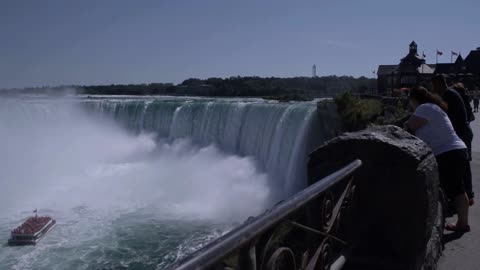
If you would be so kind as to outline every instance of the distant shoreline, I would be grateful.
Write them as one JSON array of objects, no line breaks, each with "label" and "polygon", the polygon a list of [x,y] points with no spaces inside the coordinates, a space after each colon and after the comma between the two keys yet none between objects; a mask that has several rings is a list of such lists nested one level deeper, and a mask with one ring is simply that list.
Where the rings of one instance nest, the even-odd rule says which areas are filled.
[{"label": "distant shoreline", "polygon": [[361,94],[376,93],[376,79],[362,77],[356,78],[349,76],[326,76],[322,77],[265,78],[257,77],[232,77],[224,79],[220,78],[196,79],[188,79],[177,85],[170,83],[130,84],[97,85],[85,86],[74,85],[70,86],[40,87],[34,87],[18,89],[4,89],[0,90],[0,95],[11,94],[45,94],[58,95],[73,94],[96,95],[122,95],[143,96],[147,95],[188,96],[233,97],[265,97],[266,99],[285,100],[310,100],[316,97],[323,96],[333,96],[346,91]]}]

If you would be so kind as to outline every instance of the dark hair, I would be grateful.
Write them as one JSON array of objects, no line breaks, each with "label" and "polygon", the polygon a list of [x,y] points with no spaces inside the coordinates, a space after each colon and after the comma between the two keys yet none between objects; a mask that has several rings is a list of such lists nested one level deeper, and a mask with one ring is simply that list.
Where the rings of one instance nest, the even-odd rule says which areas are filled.
[{"label": "dark hair", "polygon": [[446,85],[447,84],[446,80],[447,82],[446,78],[447,79],[445,75],[441,74],[436,74],[438,75],[433,76],[431,80],[433,81],[431,82],[435,81],[440,82]]},{"label": "dark hair", "polygon": [[467,94],[465,92],[465,88],[463,84],[464,83],[459,82],[457,83],[456,83],[451,87],[453,88],[458,92],[463,95]]},{"label": "dark hair", "polygon": [[441,108],[445,111],[447,111],[448,107],[448,105],[443,101],[441,97],[428,91],[426,88],[422,87],[414,87],[414,88],[410,90],[409,97],[409,99],[413,99],[417,101],[420,104],[428,103],[432,103],[435,104]]}]

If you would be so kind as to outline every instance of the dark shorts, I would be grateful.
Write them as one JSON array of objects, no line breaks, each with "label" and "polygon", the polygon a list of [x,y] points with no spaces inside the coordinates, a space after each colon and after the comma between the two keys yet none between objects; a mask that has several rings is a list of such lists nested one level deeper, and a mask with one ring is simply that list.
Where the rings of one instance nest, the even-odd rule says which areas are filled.
[{"label": "dark shorts", "polygon": [[467,155],[468,160],[472,160],[471,149],[472,142],[473,138],[473,133],[470,127],[469,125],[465,132],[458,134],[458,135],[465,144],[467,146],[468,156]]},{"label": "dark shorts", "polygon": [[458,195],[465,193],[465,188],[463,179],[467,165],[467,149],[458,149],[449,151],[436,156],[436,160],[438,165],[439,176],[440,184],[448,198],[451,199],[455,198]]}]

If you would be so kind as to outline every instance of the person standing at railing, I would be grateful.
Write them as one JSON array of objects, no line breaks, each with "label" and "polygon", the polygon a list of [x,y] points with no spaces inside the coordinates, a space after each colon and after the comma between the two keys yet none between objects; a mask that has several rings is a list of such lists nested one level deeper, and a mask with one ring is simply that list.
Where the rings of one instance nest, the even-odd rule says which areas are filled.
[{"label": "person standing at railing", "polygon": [[[447,106],[446,112],[451,122],[456,133],[466,145],[468,149],[468,161],[471,161],[471,145],[473,138],[473,133],[470,127],[464,102],[459,93],[453,89],[447,86],[446,79],[443,75],[436,75],[432,80],[433,92],[439,95],[446,102]],[[466,187],[467,195],[469,199],[469,204],[473,206],[474,200],[474,194],[471,187],[471,170],[469,162],[468,162],[466,171],[463,180]]]},{"label": "person standing at railing", "polygon": [[437,161],[440,181],[441,186],[445,192],[448,198],[454,202],[457,212],[457,222],[454,224],[448,224],[444,227],[449,231],[467,232],[471,230],[468,221],[468,200],[463,182],[463,178],[467,165],[467,148],[465,144],[456,133],[449,118],[445,112],[447,105],[439,96],[435,95],[422,87],[416,87],[410,91],[409,100],[409,104],[414,111],[411,117],[404,125],[405,129],[413,133],[430,147]]},{"label": "person standing at railing", "polygon": [[[470,163],[472,159],[472,151],[473,131],[472,136],[468,136],[464,141],[467,146],[468,150],[468,157],[469,157],[465,174],[464,179],[465,188],[469,199],[469,205],[474,205],[474,195],[472,183],[472,177]],[[470,99],[466,96],[466,91],[462,83],[455,83],[452,87],[462,98],[464,103],[468,124],[476,119],[474,115],[472,108],[470,104]]]},{"label": "person standing at railing", "polygon": [[452,87],[461,97],[464,103],[465,109],[467,114],[467,118],[468,122],[471,122],[475,120],[475,115],[474,117],[473,110],[471,104],[471,97],[467,95],[467,89],[465,89],[464,84],[460,82],[453,84]]}]

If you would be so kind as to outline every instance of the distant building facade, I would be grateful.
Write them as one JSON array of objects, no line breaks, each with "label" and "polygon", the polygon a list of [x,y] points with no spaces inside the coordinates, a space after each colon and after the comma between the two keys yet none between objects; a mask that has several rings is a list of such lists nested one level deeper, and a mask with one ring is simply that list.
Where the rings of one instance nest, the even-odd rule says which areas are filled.
[{"label": "distant building facade", "polygon": [[394,89],[409,88],[418,85],[430,86],[431,77],[437,74],[446,74],[450,82],[463,82],[465,86],[470,89],[474,89],[480,86],[480,48],[471,51],[464,60],[460,53],[454,63],[449,63],[427,64],[422,53],[422,58],[419,56],[416,43],[412,41],[409,46],[409,51],[407,55],[401,59],[399,64],[395,65],[379,65],[377,71],[377,88],[379,94],[386,94],[391,93]]}]

